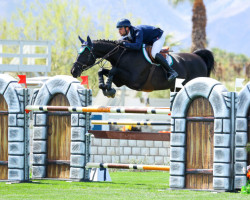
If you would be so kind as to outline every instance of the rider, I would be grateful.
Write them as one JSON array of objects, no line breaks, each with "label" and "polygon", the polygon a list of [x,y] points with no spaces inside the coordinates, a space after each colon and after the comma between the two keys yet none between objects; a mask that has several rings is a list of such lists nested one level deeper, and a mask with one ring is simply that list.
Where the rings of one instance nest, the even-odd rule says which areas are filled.
[{"label": "rider", "polygon": [[[124,46],[129,49],[137,50],[141,50],[142,45],[143,43],[145,44],[152,45],[152,50],[151,52],[152,56],[156,61],[158,63],[163,67],[171,74],[168,78],[167,76],[168,81],[171,81],[175,79],[178,75],[178,73],[170,66],[169,65],[165,58],[159,53],[162,48],[165,41],[165,38],[166,34],[159,28],[158,28],[151,26],[145,25],[135,26],[137,27],[132,26],[129,20],[127,19],[122,19],[118,22],[116,27],[119,29],[119,33],[122,37],[122,41],[121,39],[118,43]],[[131,43],[124,41],[125,40],[129,40]]]}]

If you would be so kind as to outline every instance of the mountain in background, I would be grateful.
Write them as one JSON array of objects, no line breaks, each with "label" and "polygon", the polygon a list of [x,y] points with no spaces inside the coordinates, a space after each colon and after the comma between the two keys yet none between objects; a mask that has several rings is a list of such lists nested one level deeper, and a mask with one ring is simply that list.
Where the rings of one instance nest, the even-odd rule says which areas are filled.
[{"label": "mountain in background", "polygon": [[[158,26],[165,30],[174,34],[174,39],[181,42],[180,48],[187,48],[191,46],[191,38],[192,24],[191,20],[192,16],[192,5],[187,2],[181,4],[175,8],[169,4],[167,0],[159,0],[155,1],[149,0],[99,0],[85,0],[80,2],[80,6],[86,7],[85,11],[90,14],[94,20],[99,20],[98,16],[101,10],[105,14],[109,15],[111,19],[115,22],[121,18],[130,16],[132,23],[135,23],[137,18],[141,19],[142,24],[146,24]],[[250,21],[249,23],[250,15],[250,0],[204,0],[207,12],[207,32],[208,48],[218,47],[229,52],[240,53],[250,56]],[[0,0],[0,10],[1,16],[10,19],[10,15],[20,6],[22,1],[18,0]],[[34,2],[31,0],[26,0],[27,6],[30,2]],[[117,31],[114,26],[114,32]],[[177,47],[174,51],[178,51]]]}]

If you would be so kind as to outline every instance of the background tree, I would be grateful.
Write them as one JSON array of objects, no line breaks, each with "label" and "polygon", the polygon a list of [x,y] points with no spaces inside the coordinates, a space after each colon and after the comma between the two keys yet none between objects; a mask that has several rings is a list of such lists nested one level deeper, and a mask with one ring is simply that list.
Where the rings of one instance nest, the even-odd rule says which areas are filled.
[{"label": "background tree", "polygon": [[[119,34],[116,30],[116,21],[112,20],[109,13],[106,11],[99,11],[99,14],[97,18],[93,18],[91,13],[88,12],[85,7],[81,6],[80,1],[76,0],[69,1],[67,0],[58,0],[48,1],[36,0],[31,4],[27,4],[25,0],[23,0],[23,5],[19,8],[18,12],[11,16],[11,20],[0,19],[0,33],[1,39],[10,40],[45,40],[53,42],[51,56],[52,59],[51,64],[51,72],[48,73],[49,76],[60,75],[71,75],[70,72],[71,67],[77,56],[77,51],[81,44],[78,38],[80,34],[82,38],[86,40],[87,36],[90,35],[91,39],[104,39],[115,40],[119,38]],[[89,80],[90,86],[93,90],[93,95],[95,95],[99,89],[98,86],[98,78],[97,73],[99,66],[94,66],[94,67],[82,73],[85,76],[89,76]],[[39,74],[29,73],[25,73],[29,77],[37,76]],[[129,13],[123,17],[133,18],[131,13]],[[140,19],[133,19],[133,23],[140,23]],[[18,72],[14,73],[10,75],[17,76]],[[107,62],[104,67],[111,65]],[[14,53],[17,49],[8,52]],[[41,72],[40,76],[44,76]]]},{"label": "background tree", "polygon": [[[207,43],[206,40],[206,24],[207,20],[206,13],[206,8],[203,2],[203,0],[187,0],[188,1],[193,4],[192,13],[193,11],[192,20],[192,39],[191,52],[195,51],[193,50],[201,49],[205,48]],[[171,3],[175,6],[186,1],[186,0],[169,0],[170,4]]]}]

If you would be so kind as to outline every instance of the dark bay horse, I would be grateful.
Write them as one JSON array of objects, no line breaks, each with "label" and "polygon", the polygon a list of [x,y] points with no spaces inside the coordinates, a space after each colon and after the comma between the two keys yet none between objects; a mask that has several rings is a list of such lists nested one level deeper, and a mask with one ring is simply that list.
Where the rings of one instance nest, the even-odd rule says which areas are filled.
[{"label": "dark bay horse", "polygon": [[[99,87],[103,92],[105,96],[114,97],[115,93],[115,89],[111,88],[112,82],[118,87],[125,85],[133,90],[142,91],[148,91],[169,89],[173,92],[175,85],[175,81],[169,82],[166,78],[165,72],[162,67],[150,64],[145,58],[142,51],[128,50],[121,46],[117,45],[116,41],[98,40],[91,41],[89,35],[86,42],[80,36],[79,38],[82,44],[80,51],[78,52],[78,56],[71,70],[72,77],[79,77],[82,72],[97,64],[95,59],[100,58],[108,60],[112,66],[111,70],[101,68],[98,72],[99,78]],[[212,70],[214,70],[214,58],[212,52],[203,48],[202,50],[198,50],[193,53],[182,53],[170,54],[173,59],[173,63],[172,67],[178,72],[178,78],[186,79],[182,84],[184,85],[189,81],[197,77],[209,77]],[[105,85],[103,75],[108,77],[106,84]]]}]

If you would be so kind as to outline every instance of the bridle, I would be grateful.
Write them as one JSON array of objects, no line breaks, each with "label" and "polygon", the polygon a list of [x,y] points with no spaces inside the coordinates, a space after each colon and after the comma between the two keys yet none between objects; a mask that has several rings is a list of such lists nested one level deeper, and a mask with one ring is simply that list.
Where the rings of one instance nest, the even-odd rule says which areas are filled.
[{"label": "bridle", "polygon": [[96,61],[96,57],[93,52],[93,47],[85,46],[89,49],[90,53],[88,56],[87,65],[88,67],[84,69],[83,70],[83,66],[87,66],[86,65],[78,61],[77,61],[72,64],[79,64],[83,72],[84,71],[85,71],[94,66],[100,63],[105,59],[106,59],[111,56],[118,52],[120,47],[123,48],[123,51],[119,57],[116,63],[115,67],[117,66],[120,59],[123,54],[126,50],[126,48],[122,46],[119,45],[117,46],[105,55],[97,62],[89,66],[88,65],[89,61],[90,63],[91,55]]},{"label": "bridle", "polygon": [[[84,50],[83,51],[79,53],[79,55],[84,52],[85,48],[88,48],[90,52],[89,56],[88,54],[87,67],[89,62],[90,62],[91,56],[96,60],[96,58],[93,52],[93,47],[90,48],[90,47],[86,45],[82,45],[83,48],[84,46]],[[82,70],[83,71],[84,71],[92,67],[93,66],[95,65],[91,65],[87,68],[83,69],[83,65],[84,66],[86,65],[76,60],[73,64],[79,64]]]}]

